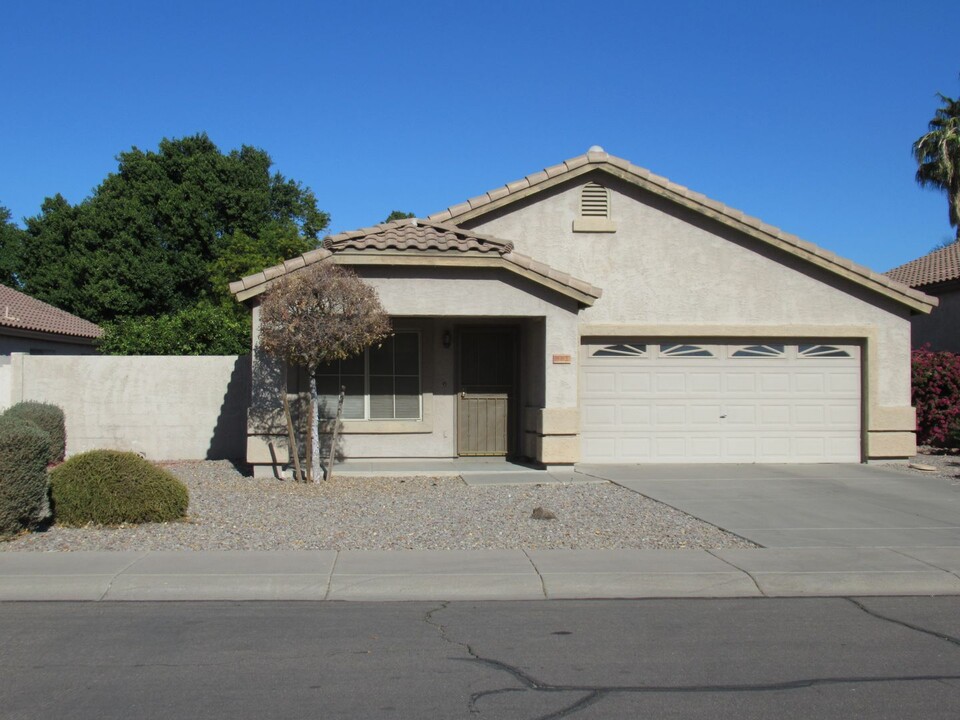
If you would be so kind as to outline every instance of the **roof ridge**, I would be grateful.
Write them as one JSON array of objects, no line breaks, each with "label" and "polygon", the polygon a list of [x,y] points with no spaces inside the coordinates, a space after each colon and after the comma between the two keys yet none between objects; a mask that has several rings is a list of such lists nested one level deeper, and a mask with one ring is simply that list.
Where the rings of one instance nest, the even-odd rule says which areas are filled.
[{"label": "roof ridge", "polygon": [[602,169],[606,165],[634,176],[643,183],[651,183],[687,202],[699,205],[723,216],[733,223],[750,228],[754,234],[759,233],[794,247],[797,254],[813,256],[895,292],[925,304],[930,304],[931,299],[925,294],[824,248],[786,232],[757,218],[654,173],[627,160],[599,150],[590,151],[493,189],[471,199],[427,216],[426,220],[453,224],[457,217],[515,194],[585,167]]}]

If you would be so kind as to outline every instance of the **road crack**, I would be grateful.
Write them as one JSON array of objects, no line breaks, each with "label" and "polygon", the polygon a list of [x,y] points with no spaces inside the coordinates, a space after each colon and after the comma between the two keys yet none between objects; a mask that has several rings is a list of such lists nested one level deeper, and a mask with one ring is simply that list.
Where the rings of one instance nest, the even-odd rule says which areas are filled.
[{"label": "road crack", "polygon": [[[571,704],[530,720],[558,720],[572,715],[613,695],[630,694],[666,694],[727,693],[758,693],[801,690],[818,687],[845,685],[899,683],[960,681],[960,674],[923,675],[861,676],[813,677],[765,683],[739,683],[683,685],[620,685],[558,684],[546,682],[509,663],[480,655],[469,643],[452,639],[449,635],[448,627],[433,617],[449,606],[450,602],[444,602],[424,614],[424,622],[435,628],[443,641],[463,649],[469,657],[457,660],[477,664],[506,674],[520,685],[498,688],[474,693],[470,696],[468,705],[471,713],[481,713],[478,703],[485,698],[512,693],[536,692],[541,693],[575,693],[582,696]],[[852,598],[845,598],[864,612],[878,619],[896,624],[960,646],[960,639],[879,614],[870,610]]]},{"label": "road crack", "polygon": [[960,646],[960,638],[942,633],[895,618],[884,615],[867,607],[855,598],[843,598],[868,615],[877,619],[887,622],[946,641],[956,646]]}]

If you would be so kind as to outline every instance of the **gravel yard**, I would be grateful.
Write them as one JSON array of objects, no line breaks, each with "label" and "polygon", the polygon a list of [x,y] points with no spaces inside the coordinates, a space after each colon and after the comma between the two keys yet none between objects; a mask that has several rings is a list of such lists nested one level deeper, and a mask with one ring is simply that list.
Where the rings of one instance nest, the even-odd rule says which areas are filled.
[{"label": "gravel yard", "polygon": [[[251,550],[496,549],[723,548],[756,547],[749,542],[660,503],[609,483],[469,487],[460,480],[423,477],[397,479],[335,478],[332,482],[309,485],[245,477],[226,461],[177,463],[166,466],[190,489],[189,518],[183,522],[107,528],[51,528],[0,543],[0,551],[161,550]],[[556,520],[536,520],[529,517],[536,506],[554,512]]]}]

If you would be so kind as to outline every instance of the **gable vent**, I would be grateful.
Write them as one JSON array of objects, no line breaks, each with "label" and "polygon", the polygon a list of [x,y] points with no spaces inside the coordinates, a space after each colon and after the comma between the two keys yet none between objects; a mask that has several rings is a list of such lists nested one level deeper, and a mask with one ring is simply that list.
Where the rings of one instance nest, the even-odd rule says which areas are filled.
[{"label": "gable vent", "polygon": [[590,182],[585,185],[581,193],[581,216],[586,217],[609,217],[609,195],[607,189],[596,183]]},{"label": "gable vent", "polygon": [[581,188],[579,215],[573,222],[573,232],[608,233],[616,232],[616,224],[610,219],[610,193],[608,189],[595,182],[588,182]]}]

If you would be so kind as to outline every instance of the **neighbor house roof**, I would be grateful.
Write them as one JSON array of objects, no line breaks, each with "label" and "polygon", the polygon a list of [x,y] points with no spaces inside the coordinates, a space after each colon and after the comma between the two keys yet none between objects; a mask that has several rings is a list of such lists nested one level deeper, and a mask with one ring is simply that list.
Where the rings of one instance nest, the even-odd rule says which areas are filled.
[{"label": "neighbor house roof", "polygon": [[862,266],[760,220],[655,174],[626,160],[613,156],[595,146],[586,153],[492,190],[429,216],[426,220],[457,225],[467,224],[488,213],[583,175],[599,170],[724,224],[772,246],[893,299],[921,312],[928,312],[939,303],[936,299]]},{"label": "neighbor house roof", "polygon": [[0,326],[14,329],[53,334],[74,338],[90,340],[100,337],[104,332],[98,325],[59,309],[6,286],[0,285]]},{"label": "neighbor house roof", "polygon": [[240,300],[246,300],[267,290],[271,281],[299,269],[330,258],[339,264],[358,265],[410,265],[496,267],[515,273],[570,297],[590,306],[603,292],[593,285],[515,251],[513,243],[478,234],[468,230],[435,222],[412,219],[404,219],[326,237],[321,247],[230,284],[230,291]]},{"label": "neighbor house roof", "polygon": [[914,288],[960,279],[960,243],[956,242],[933,251],[921,257],[890,270],[885,274],[892,279]]}]

